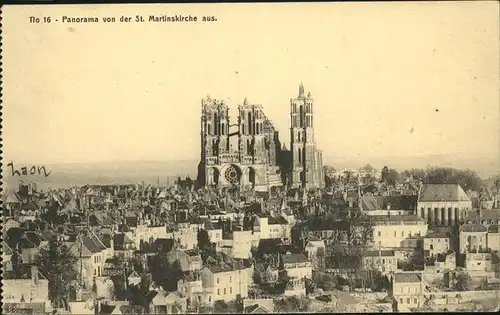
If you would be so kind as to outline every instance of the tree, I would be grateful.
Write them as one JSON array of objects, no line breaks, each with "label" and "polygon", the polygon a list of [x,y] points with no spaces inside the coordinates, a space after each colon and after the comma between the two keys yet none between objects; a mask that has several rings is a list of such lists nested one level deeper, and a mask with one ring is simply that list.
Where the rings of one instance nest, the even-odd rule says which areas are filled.
[{"label": "tree", "polygon": [[363,176],[361,178],[364,184],[367,185],[373,184],[376,182],[376,178],[375,175],[376,171],[374,167],[369,164],[368,164],[364,166],[359,170],[363,173],[359,175]]},{"label": "tree", "polygon": [[76,269],[77,259],[70,251],[68,247],[58,240],[50,240],[48,248],[41,248],[39,253],[35,258],[35,263],[44,276],[49,280],[49,296],[50,300],[58,305],[62,302],[65,304],[69,302],[67,299],[69,295],[70,285],[71,280],[75,279],[76,275]]},{"label": "tree", "polygon": [[207,231],[203,229],[202,228],[199,232],[198,230],[197,236],[198,248],[200,249],[204,249],[208,246],[210,246],[210,239]]},{"label": "tree", "polygon": [[411,168],[413,169],[403,171],[401,175],[405,178],[413,178],[413,180],[426,182],[427,178],[427,174],[426,170],[417,168]]},{"label": "tree", "polygon": [[21,255],[18,249],[14,249],[12,253],[11,260],[13,271],[15,278],[22,278],[23,272],[22,268],[23,264],[23,260]]},{"label": "tree", "polygon": [[468,170],[461,170],[452,168],[436,167],[432,167],[427,170],[427,179],[428,183],[435,184],[453,184],[458,183],[465,190],[470,189],[474,191],[479,191],[483,184],[483,180],[479,177],[475,171],[467,169]]},{"label": "tree", "polygon": [[387,166],[384,166],[381,172],[381,181],[387,183],[388,179],[389,169]]},{"label": "tree", "polygon": [[150,269],[152,278],[155,283],[163,287],[167,291],[175,291],[177,288],[177,283],[182,277],[183,273],[178,259],[171,264],[167,257],[165,253],[159,253],[151,259],[150,264]]},{"label": "tree", "polygon": [[461,273],[456,276],[456,278],[455,289],[458,291],[466,291],[470,290],[471,286],[472,279],[471,278],[468,274],[462,273]]},{"label": "tree", "polygon": [[325,178],[325,186],[328,187],[334,186],[336,184],[337,180],[335,176],[336,171],[335,168],[334,168],[330,166],[327,165],[323,166],[323,171]]},{"label": "tree", "polygon": [[402,269],[406,271],[423,270],[425,262],[424,261],[424,254],[422,249],[417,248],[413,252],[409,258],[407,262],[403,263],[403,267]]},{"label": "tree", "polygon": [[400,180],[400,174],[394,169],[389,169],[388,172],[386,182],[389,185],[395,186]]},{"label": "tree", "polygon": [[274,300],[275,308],[275,312],[280,313],[303,312],[307,312],[309,308],[310,303],[311,305],[310,299],[306,298],[298,298],[294,296],[290,297],[283,298],[279,300]]}]

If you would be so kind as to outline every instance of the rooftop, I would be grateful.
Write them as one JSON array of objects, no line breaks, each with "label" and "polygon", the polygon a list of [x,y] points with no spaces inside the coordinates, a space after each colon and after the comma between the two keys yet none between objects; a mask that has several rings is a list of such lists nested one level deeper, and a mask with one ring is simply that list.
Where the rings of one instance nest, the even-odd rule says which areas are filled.
[{"label": "rooftop", "polygon": [[394,277],[394,282],[397,283],[416,283],[421,282],[422,279],[420,274],[414,273],[396,273]]},{"label": "rooftop", "polygon": [[487,228],[483,225],[478,223],[467,223],[469,224],[465,224],[460,227],[460,232],[470,232],[468,233],[475,232],[487,232]]},{"label": "rooftop", "polygon": [[427,184],[423,186],[420,195],[418,202],[423,202],[446,201],[470,201],[470,199],[459,184]]}]

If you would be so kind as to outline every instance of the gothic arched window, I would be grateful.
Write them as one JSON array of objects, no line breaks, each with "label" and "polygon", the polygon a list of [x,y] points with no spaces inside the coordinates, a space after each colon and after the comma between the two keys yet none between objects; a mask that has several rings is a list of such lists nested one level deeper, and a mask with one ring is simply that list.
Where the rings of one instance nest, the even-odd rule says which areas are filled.
[{"label": "gothic arched window", "polygon": [[215,134],[217,135],[218,133],[218,127],[217,129],[218,123],[218,117],[217,113],[214,113],[214,124],[216,127],[214,129]]},{"label": "gothic arched window", "polygon": [[304,127],[304,108],[301,104],[300,109],[300,114],[299,112],[300,118],[300,127]]},{"label": "gothic arched window", "polygon": [[252,117],[250,112],[248,112],[248,122],[249,130],[249,134],[252,134],[252,127],[251,129],[252,123]]},{"label": "gothic arched window", "polygon": [[299,163],[302,163],[302,151],[300,147],[298,150],[298,157]]}]

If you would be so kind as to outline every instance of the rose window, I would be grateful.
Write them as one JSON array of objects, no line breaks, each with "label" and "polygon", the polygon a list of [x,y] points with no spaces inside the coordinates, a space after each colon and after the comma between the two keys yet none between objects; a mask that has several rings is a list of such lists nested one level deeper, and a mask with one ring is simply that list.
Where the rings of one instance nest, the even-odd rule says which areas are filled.
[{"label": "rose window", "polygon": [[233,165],[230,165],[225,172],[225,177],[227,181],[233,184],[238,184],[240,180],[240,174],[238,169]]}]

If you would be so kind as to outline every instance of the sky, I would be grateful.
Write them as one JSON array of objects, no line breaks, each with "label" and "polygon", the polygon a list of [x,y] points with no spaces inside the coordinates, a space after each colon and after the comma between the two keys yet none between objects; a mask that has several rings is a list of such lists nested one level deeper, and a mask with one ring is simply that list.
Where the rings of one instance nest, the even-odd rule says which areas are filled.
[{"label": "sky", "polygon": [[[266,115],[280,132],[280,138],[289,146],[289,99],[297,96],[300,81],[314,98],[316,143],[326,156],[359,157],[450,155],[496,159],[500,158],[499,55],[498,2],[462,2],[398,3],[327,3],[167,5],[8,6],[3,8],[3,144],[4,160],[33,164],[133,160],[172,160],[197,159],[200,153],[200,119],[201,99],[207,95],[228,101],[235,119],[237,106],[247,97],[250,103],[262,104]],[[177,13],[216,17],[218,21],[210,23],[128,23],[62,24],[62,16],[112,16],[159,15]],[[29,23],[29,16],[49,16],[60,21],[47,24]]]}]

